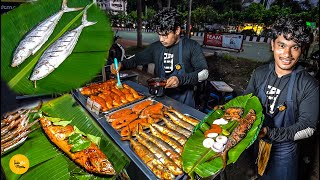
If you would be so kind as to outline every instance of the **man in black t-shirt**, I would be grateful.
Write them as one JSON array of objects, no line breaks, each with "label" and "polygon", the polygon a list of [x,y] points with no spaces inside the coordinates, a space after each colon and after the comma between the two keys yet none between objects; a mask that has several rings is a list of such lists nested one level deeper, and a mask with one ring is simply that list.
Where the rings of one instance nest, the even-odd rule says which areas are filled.
[{"label": "man in black t-shirt", "polygon": [[272,27],[272,33],[273,37],[271,44],[274,57],[274,62],[260,67],[255,70],[246,89],[245,94],[252,93],[260,98],[265,118],[264,123],[258,136],[259,141],[255,144],[256,149],[259,149],[258,158],[258,173],[263,176],[259,179],[286,180],[294,180],[298,179],[298,153],[297,142],[298,140],[307,138],[313,135],[316,128],[319,115],[319,83],[301,67],[297,63],[302,53],[305,46],[311,42],[310,35],[310,31],[306,26],[304,21],[298,19],[287,17],[279,17]]},{"label": "man in black t-shirt", "polygon": [[[159,36],[159,40],[153,43],[141,52],[137,53],[133,57],[126,59],[119,63],[119,69],[123,68],[127,69],[136,67],[138,65],[145,65],[151,63],[155,63],[155,76],[160,77],[167,79],[165,94],[183,103],[192,107],[195,107],[194,95],[193,94],[194,86],[208,78],[208,66],[205,58],[200,46],[196,41],[186,38],[180,37],[181,29],[181,21],[180,16],[175,9],[169,8],[165,8],[153,17],[153,23]],[[111,68],[111,72],[115,74],[117,71],[112,63]]]}]

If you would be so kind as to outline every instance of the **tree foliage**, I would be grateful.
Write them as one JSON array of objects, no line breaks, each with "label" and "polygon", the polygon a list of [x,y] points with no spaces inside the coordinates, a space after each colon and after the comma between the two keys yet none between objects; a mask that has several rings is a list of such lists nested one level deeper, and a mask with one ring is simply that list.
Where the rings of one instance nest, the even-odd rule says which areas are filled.
[{"label": "tree foliage", "polygon": [[[316,7],[312,7],[309,0],[302,2],[291,0],[277,0],[271,5],[270,9],[266,9],[263,1],[260,3],[253,3],[248,7],[244,9],[241,0],[193,0],[192,5],[191,22],[196,25],[199,24],[210,24],[217,23],[227,25],[240,25],[246,22],[264,24],[268,26],[272,24],[279,15],[289,15],[296,16],[308,21],[319,23],[319,2]],[[153,15],[161,8],[158,7],[166,7],[168,0],[160,1],[143,0],[142,3],[143,9],[148,6],[147,15],[142,16],[144,20],[150,20]],[[188,10],[188,4],[189,0],[171,0],[170,6],[177,9],[183,16],[185,20],[187,20]],[[132,11],[128,14],[133,19],[137,18]],[[132,0],[128,0],[128,5],[137,3]],[[135,10],[135,8],[127,8],[130,9]]]}]

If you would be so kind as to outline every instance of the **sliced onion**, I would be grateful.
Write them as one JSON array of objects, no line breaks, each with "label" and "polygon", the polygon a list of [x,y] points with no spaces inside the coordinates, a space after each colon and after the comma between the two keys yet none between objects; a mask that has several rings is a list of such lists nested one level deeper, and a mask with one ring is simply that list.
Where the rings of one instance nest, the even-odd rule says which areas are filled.
[{"label": "sliced onion", "polygon": [[212,150],[216,152],[222,152],[225,146],[222,144],[218,142],[214,142],[212,146],[211,147]]},{"label": "sliced onion", "polygon": [[207,137],[212,138],[219,136],[218,135],[218,133],[209,133],[208,132]]},{"label": "sliced onion", "polygon": [[215,143],[215,141],[211,138],[206,138],[205,140],[204,138],[203,145],[204,147],[208,148],[212,147],[213,143]]},{"label": "sliced onion", "polygon": [[228,121],[222,118],[218,119],[217,119],[212,123],[215,124],[220,125],[224,125],[228,123]]},{"label": "sliced onion", "polygon": [[224,145],[225,144],[227,143],[228,138],[226,136],[220,135],[216,137],[216,142],[218,142]]}]

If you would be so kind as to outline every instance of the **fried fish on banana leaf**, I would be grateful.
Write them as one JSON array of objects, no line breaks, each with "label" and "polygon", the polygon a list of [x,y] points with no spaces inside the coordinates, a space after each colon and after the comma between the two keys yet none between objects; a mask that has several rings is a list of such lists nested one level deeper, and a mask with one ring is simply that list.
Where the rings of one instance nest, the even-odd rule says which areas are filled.
[{"label": "fried fish on banana leaf", "polygon": [[250,109],[246,116],[242,119],[240,119],[238,126],[234,129],[229,137],[226,146],[225,144],[225,148],[222,152],[218,153],[212,157],[207,160],[206,161],[206,162],[210,161],[215,158],[219,156],[222,158],[223,164],[223,168],[225,168],[227,164],[228,152],[230,149],[237,145],[240,141],[246,137],[248,131],[251,129],[252,125],[256,119],[256,114],[254,110],[252,109]]},{"label": "fried fish on banana leaf", "polygon": [[[116,173],[112,165],[107,158],[107,157],[95,144],[91,142],[90,146],[83,150],[73,153],[71,151],[72,145],[68,143],[68,138],[74,131],[73,126],[69,125],[65,126],[65,127],[57,125],[53,125],[51,121],[43,117],[39,120],[44,131],[52,142],[60,148],[64,152],[75,162],[88,171],[92,173],[100,174],[105,175],[115,175]],[[86,137],[82,136],[83,140]]]}]

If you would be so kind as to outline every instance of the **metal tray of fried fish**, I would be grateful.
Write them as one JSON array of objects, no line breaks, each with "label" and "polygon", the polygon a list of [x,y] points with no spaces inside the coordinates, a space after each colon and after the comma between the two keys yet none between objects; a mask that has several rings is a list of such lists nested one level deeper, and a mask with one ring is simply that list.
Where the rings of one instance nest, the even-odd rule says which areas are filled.
[{"label": "metal tray of fried fish", "polygon": [[[120,106],[110,109],[106,111],[101,111],[100,109],[100,113],[107,114],[109,114],[113,112],[121,109],[136,103],[141,101],[149,97],[147,97],[147,96],[140,92],[136,90],[139,96],[141,96],[141,98],[137,99],[136,99],[133,101],[126,103],[120,105]],[[83,87],[76,89],[77,93],[78,91],[78,96],[81,96],[87,100],[88,98],[89,97],[82,94],[81,95],[81,91]],[[96,83],[91,83],[94,84],[98,84]]]},{"label": "metal tray of fried fish", "polygon": [[[107,121],[110,123],[109,118],[110,116],[119,111],[126,109],[133,109],[131,108],[138,104],[148,100],[152,101],[152,104],[150,105],[153,105],[157,103],[161,103],[163,104],[163,108],[161,109],[165,108],[169,109],[169,106],[166,105],[161,102],[156,100],[155,97],[151,96],[153,97],[146,97],[135,102],[129,103],[125,106],[120,107],[113,110],[112,111],[104,112],[104,115]],[[194,117],[188,113],[181,113],[184,115],[190,117],[199,121],[200,123],[200,120]],[[165,123],[161,120],[156,124],[164,125]]]},{"label": "metal tray of fried fish", "polygon": [[[119,132],[113,128],[106,118],[120,109],[117,110],[112,112],[108,114],[103,114],[101,113],[98,115],[91,111],[88,111],[102,128],[126,154],[137,168],[142,172],[145,177],[144,179],[159,179],[149,168],[140,158],[133,150],[129,141],[123,141],[121,136]],[[194,118],[200,120],[202,119],[207,115],[197,110],[183,104],[167,96],[161,97],[156,97],[152,100],[162,103],[166,108],[171,106],[176,110],[180,112],[185,115],[188,115]],[[148,88],[141,85],[132,81],[126,81],[124,82],[133,88],[138,92],[145,94],[148,98],[144,99],[145,100],[139,101],[141,102],[148,99],[150,95],[148,91]],[[79,96],[80,92],[76,91],[71,91],[77,101],[86,109],[86,100],[83,95]],[[187,175],[185,173],[175,177],[176,180],[187,179]],[[122,108],[121,109],[130,108],[139,102],[137,102],[136,103],[128,105]],[[147,128],[144,132],[148,132]]]},{"label": "metal tray of fried fish", "polygon": [[[181,129],[173,129],[178,127],[177,126],[179,126],[175,124],[174,123],[175,127],[171,128],[164,122],[165,120],[170,121],[173,123],[170,117],[169,116],[166,118],[158,118],[160,119],[152,124],[156,126],[159,125],[162,127],[168,128],[169,130],[173,130],[178,135],[176,136],[187,138],[184,140],[187,140],[192,134],[193,127],[192,129],[182,128],[182,126],[179,127]],[[106,121],[110,121],[109,117],[118,112],[122,112],[121,110],[129,109],[132,110],[134,106],[142,103],[146,101],[150,101],[153,102],[149,105],[147,107],[149,107],[158,103],[161,103],[163,106],[161,111],[166,108],[169,109],[169,106],[166,105],[161,102],[158,101],[153,98],[149,97],[150,98],[144,99],[144,100],[131,105],[121,109],[113,112],[107,115],[105,115]],[[156,137],[158,144],[161,139],[162,139],[163,143],[167,144],[169,147],[174,148],[170,150],[176,149],[176,153],[175,157],[176,157],[176,155],[182,156],[178,153],[182,153],[183,147],[184,145],[180,144],[179,145],[180,141],[179,142],[173,139],[172,140],[178,143],[178,144],[180,148],[177,148],[177,145],[175,149],[170,143],[167,142],[163,139],[152,134],[151,131],[151,127],[149,128],[144,128],[143,131],[143,135],[145,132],[146,136],[151,136]],[[156,145],[156,141],[149,141],[154,146],[148,147],[144,146],[149,149],[153,148],[157,148],[159,149],[158,145]],[[175,179],[180,179],[186,174],[182,171],[182,172],[183,173],[179,175],[175,175]],[[130,123],[129,124],[121,128],[117,130],[115,129],[119,134],[119,135],[123,137],[121,133],[119,132],[123,129],[122,128],[126,128]],[[196,120],[200,122],[199,120],[195,118],[188,114],[183,114],[183,115],[194,118]],[[167,111],[166,116],[171,114],[171,115],[175,116],[174,113],[169,113],[171,112]],[[138,141],[137,137],[135,136],[130,138],[134,139],[132,140]],[[147,108],[145,107],[139,113],[139,115],[141,115],[143,110]],[[175,163],[173,159],[168,156],[168,157],[171,161]],[[142,118],[138,116],[139,117],[131,122],[137,121],[137,119]],[[147,138],[140,135],[140,138]],[[159,150],[162,151],[165,155],[165,150]],[[134,111],[132,114],[136,115],[135,114]],[[139,132],[139,134],[142,133],[142,132]],[[183,167],[179,168],[182,170],[182,168]],[[162,114],[163,116],[166,114]]]}]

